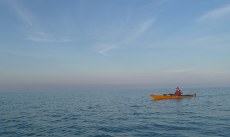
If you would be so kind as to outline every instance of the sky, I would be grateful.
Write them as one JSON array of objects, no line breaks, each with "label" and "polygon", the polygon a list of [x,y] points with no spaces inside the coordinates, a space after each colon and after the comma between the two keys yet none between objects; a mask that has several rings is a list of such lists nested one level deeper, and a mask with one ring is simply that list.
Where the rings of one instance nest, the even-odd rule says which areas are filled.
[{"label": "sky", "polygon": [[99,85],[104,86],[109,85],[117,87],[123,85],[141,87],[174,87],[178,86],[185,87],[214,87],[230,86],[230,0],[36,0],[0,0],[0,88],[6,88],[52,86],[94,86]]}]

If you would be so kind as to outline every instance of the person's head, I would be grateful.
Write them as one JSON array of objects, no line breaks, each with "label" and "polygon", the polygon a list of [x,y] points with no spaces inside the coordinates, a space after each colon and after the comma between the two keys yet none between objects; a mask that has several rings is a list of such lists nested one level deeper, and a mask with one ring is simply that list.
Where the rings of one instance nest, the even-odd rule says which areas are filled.
[{"label": "person's head", "polygon": [[179,89],[179,87],[175,88],[178,89]]}]

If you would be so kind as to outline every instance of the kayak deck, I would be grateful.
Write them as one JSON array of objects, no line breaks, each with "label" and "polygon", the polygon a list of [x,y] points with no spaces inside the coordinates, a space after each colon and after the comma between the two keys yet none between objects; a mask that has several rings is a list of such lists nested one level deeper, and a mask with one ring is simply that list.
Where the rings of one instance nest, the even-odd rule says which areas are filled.
[{"label": "kayak deck", "polygon": [[153,98],[152,99],[156,100],[169,99],[175,99],[188,98],[196,96],[196,93],[192,94],[178,96],[173,94],[165,94],[161,95],[153,94],[149,95]]}]

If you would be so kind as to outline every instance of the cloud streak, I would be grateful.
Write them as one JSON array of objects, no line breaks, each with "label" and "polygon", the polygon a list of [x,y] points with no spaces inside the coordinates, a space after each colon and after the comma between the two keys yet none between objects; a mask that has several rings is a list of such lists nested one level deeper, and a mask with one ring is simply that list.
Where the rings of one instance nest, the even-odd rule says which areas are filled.
[{"label": "cloud streak", "polygon": [[47,33],[47,31],[44,31],[44,30],[41,26],[39,22],[37,21],[36,17],[32,15],[30,11],[20,3],[17,1],[9,0],[8,3],[14,11],[15,11],[16,15],[19,19],[24,25],[25,32],[26,34],[26,38],[29,40],[34,42],[57,43],[62,42],[60,43],[67,42],[72,42],[73,40],[69,38],[63,37],[58,37],[51,33]]},{"label": "cloud streak", "polygon": [[228,16],[229,18],[230,12],[230,5],[228,5],[217,9],[215,9],[211,11],[210,11],[207,13],[201,16],[199,19],[201,21],[212,19],[215,19]]},{"label": "cloud streak", "polygon": [[24,23],[29,26],[33,26],[32,19],[33,21],[33,17],[25,8],[21,8],[23,7],[17,3],[16,2],[12,0],[9,0],[7,1],[8,3],[12,8],[15,12],[18,18]]},{"label": "cloud streak", "polygon": [[155,20],[154,19],[150,19],[145,21],[141,23],[140,24],[138,28],[137,26],[137,28],[133,33],[126,37],[126,39],[124,41],[128,43],[132,43],[134,41],[143,34],[154,24]]},{"label": "cloud streak", "polygon": [[130,44],[134,42],[141,36],[154,24],[155,20],[156,19],[148,19],[150,20],[145,20],[145,21],[140,23],[137,28],[133,30],[135,31],[131,31],[128,35],[127,34],[125,38],[120,41],[115,43],[109,44],[99,44],[98,53],[102,54],[103,55],[108,55],[108,52],[112,50],[120,48],[128,44]]},{"label": "cloud streak", "polygon": [[119,48],[119,44],[115,45],[100,45],[100,49],[99,47],[98,52],[99,53],[105,56],[109,54],[107,53],[112,50],[117,49]]},{"label": "cloud streak", "polygon": [[36,32],[37,31],[33,31],[33,33],[27,36],[27,40],[28,39],[35,42],[39,42],[52,43],[62,43],[71,42],[74,40],[67,38],[56,38],[52,35],[50,35],[44,32],[40,31]]}]

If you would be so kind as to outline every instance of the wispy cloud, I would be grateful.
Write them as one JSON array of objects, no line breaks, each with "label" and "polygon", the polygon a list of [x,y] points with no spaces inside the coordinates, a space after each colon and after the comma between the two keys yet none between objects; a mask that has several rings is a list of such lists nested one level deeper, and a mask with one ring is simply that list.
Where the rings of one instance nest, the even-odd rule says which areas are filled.
[{"label": "wispy cloud", "polygon": [[138,38],[144,33],[154,24],[155,20],[156,19],[151,19],[147,20],[143,22],[141,22],[137,28],[138,29],[133,30],[135,31],[129,35],[124,39],[125,43],[131,43],[137,39]]},{"label": "wispy cloud", "polygon": [[105,44],[105,43],[97,45],[98,49],[98,53],[102,54],[103,55],[108,55],[108,52],[115,49],[121,48],[121,47],[134,42],[141,36],[154,24],[155,20],[156,19],[148,19],[150,20],[145,20],[145,21],[140,23],[133,31],[130,31],[130,33],[128,35],[118,42],[117,42],[110,44]]},{"label": "wispy cloud", "polygon": [[26,34],[26,38],[34,42],[46,42],[50,43],[65,42],[69,42],[73,41],[71,39],[66,37],[66,36],[61,37],[57,37],[56,35],[51,32],[48,33],[43,27],[41,27],[40,23],[39,23],[37,18],[32,14],[32,12],[27,9],[23,4],[18,1],[8,0],[9,5],[11,6],[12,10],[14,10],[17,17],[22,22],[24,26],[22,28],[24,27],[24,30]]},{"label": "wispy cloud", "polygon": [[21,21],[27,25],[32,26],[33,24],[32,22],[33,18],[32,20],[33,16],[29,13],[31,12],[29,12],[18,3],[17,2],[12,0],[9,0],[7,1],[12,8],[15,12],[17,16]]},{"label": "wispy cloud", "polygon": [[54,36],[44,32],[38,31],[39,32],[33,31],[33,33],[29,32],[30,34],[31,35],[27,35],[27,39],[28,39],[35,42],[39,42],[54,43],[61,43],[72,42],[73,40],[68,38],[64,38],[63,36],[63,38],[59,38],[55,37]]},{"label": "wispy cloud", "polygon": [[215,19],[223,17],[227,17],[225,16],[229,17],[230,13],[230,3],[229,5],[219,8],[213,10],[208,12],[200,17],[199,20],[202,21],[210,19]]},{"label": "wispy cloud", "polygon": [[119,48],[119,44],[115,45],[117,44],[113,45],[109,45],[101,44],[99,45],[97,46],[99,46],[98,50],[98,54],[99,53],[106,56],[107,54],[108,56],[108,52],[115,49]]}]

